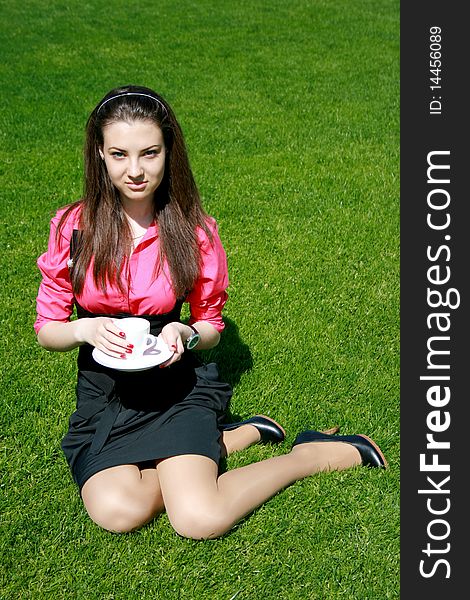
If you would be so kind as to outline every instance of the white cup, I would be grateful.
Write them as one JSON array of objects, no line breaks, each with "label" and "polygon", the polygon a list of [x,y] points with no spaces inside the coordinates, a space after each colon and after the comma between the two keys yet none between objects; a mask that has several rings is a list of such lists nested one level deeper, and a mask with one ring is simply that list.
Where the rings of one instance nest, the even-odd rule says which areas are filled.
[{"label": "white cup", "polygon": [[130,317],[115,320],[116,325],[126,334],[125,338],[126,342],[133,345],[132,352],[127,357],[128,360],[134,358],[139,358],[148,350],[153,348],[157,342],[157,337],[151,334],[150,333],[150,324],[146,319],[137,317]]}]

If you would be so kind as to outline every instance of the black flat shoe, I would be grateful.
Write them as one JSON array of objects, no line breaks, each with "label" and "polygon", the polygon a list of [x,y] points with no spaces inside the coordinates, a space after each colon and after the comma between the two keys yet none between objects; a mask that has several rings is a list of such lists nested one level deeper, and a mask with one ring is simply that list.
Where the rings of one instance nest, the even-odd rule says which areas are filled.
[{"label": "black flat shoe", "polygon": [[243,425],[253,425],[259,432],[261,437],[260,442],[265,443],[279,443],[285,440],[285,432],[281,426],[271,419],[262,415],[256,415],[256,416],[240,422],[224,424],[220,427],[222,431],[231,431]]},{"label": "black flat shoe", "polygon": [[363,466],[386,468],[388,464],[383,454],[378,446],[371,439],[364,435],[331,435],[312,430],[308,430],[299,434],[295,440],[293,446],[305,443],[314,442],[344,442],[352,445],[359,451]]}]

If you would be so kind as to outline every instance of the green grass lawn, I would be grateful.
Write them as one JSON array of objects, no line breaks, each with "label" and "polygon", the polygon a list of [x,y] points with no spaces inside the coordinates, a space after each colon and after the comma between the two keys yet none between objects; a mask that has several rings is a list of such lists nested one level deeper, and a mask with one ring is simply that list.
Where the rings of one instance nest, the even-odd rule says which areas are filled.
[{"label": "green grass lawn", "polygon": [[[0,43],[1,97],[1,312],[2,338],[0,431],[0,513],[1,599],[313,600],[330,599],[379,600],[399,598],[399,1],[395,0],[276,0],[130,2],[3,0]],[[358,468],[347,472],[322,474],[295,484],[272,499],[220,540],[199,542],[178,538],[165,515],[136,533],[118,536],[99,530],[86,516],[59,446],[74,407],[75,353],[49,354],[37,346],[33,329],[39,272],[34,261],[46,248],[49,219],[57,208],[81,196],[83,130],[88,113],[109,88],[126,83],[144,84],[159,91],[171,102],[184,129],[194,172],[208,212],[216,217],[228,256],[231,282],[226,313],[227,328],[220,345],[206,357],[218,361],[222,375],[235,387],[230,411],[236,418],[264,412],[283,423],[289,435],[282,447],[255,446],[229,458],[227,469],[287,451],[299,430],[340,425],[343,433],[368,433],[381,445],[391,466],[388,472]]]}]

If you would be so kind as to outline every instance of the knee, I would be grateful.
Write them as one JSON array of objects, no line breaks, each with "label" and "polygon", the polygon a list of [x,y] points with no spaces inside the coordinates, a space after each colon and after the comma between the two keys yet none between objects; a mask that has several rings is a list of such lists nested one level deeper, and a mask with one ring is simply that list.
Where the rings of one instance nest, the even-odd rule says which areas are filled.
[{"label": "knee", "polygon": [[197,540],[212,539],[219,537],[226,533],[232,526],[223,511],[214,507],[199,506],[196,504],[184,505],[172,510],[166,510],[171,524],[174,529],[179,535],[183,537]]},{"label": "knee", "polygon": [[151,508],[148,503],[115,490],[111,490],[108,492],[102,492],[99,496],[87,501],[84,499],[85,507],[91,519],[100,527],[111,532],[118,533],[126,533],[131,532],[141,527],[150,521],[160,511]]}]

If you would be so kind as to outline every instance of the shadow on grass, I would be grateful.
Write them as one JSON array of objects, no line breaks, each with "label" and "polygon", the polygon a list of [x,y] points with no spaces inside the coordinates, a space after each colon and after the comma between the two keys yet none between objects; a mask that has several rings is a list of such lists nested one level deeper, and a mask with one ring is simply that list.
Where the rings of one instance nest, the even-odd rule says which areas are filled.
[{"label": "shadow on grass", "polygon": [[[251,370],[253,366],[252,356],[248,346],[240,338],[237,325],[231,319],[224,317],[225,327],[219,345],[209,351],[201,352],[201,356],[205,363],[212,362],[217,363],[221,380],[228,383],[233,389],[238,384],[241,378],[242,374]],[[229,403],[226,419],[228,423],[241,420],[240,416],[231,412]]]},{"label": "shadow on grass", "polygon": [[234,322],[230,319],[224,317],[225,326],[220,343],[214,348],[208,351],[200,352],[205,363],[212,362],[217,363],[219,369],[220,379],[230,384],[232,388],[238,384],[241,378],[242,374],[252,369],[253,363],[251,353],[247,344],[243,343],[239,335],[238,328]]}]

